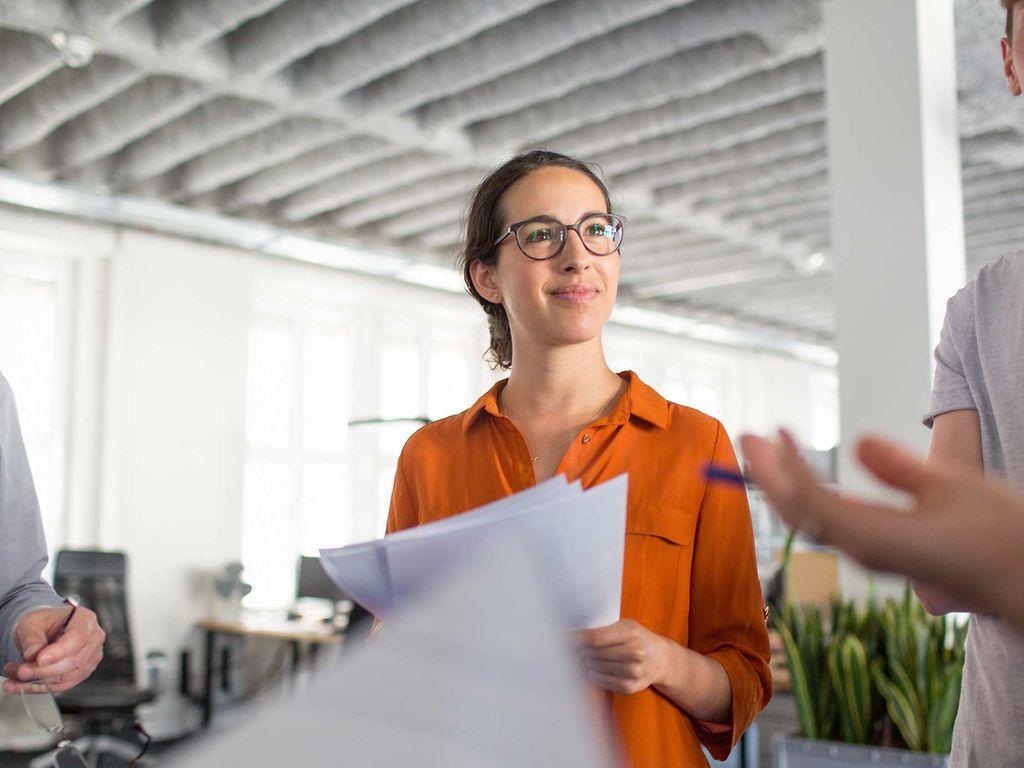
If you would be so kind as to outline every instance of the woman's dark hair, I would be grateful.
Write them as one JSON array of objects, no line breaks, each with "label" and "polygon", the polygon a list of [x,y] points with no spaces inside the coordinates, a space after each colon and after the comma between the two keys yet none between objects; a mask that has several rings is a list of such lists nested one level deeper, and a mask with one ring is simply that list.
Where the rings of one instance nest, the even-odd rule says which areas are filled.
[{"label": "woman's dark hair", "polygon": [[554,167],[568,168],[586,175],[602,192],[608,212],[612,212],[611,199],[607,188],[594,166],[566,155],[544,150],[533,150],[513,157],[488,175],[476,188],[469,206],[464,236],[457,263],[463,274],[467,291],[480,303],[488,317],[490,343],[487,358],[494,367],[508,370],[511,366],[513,353],[510,326],[504,306],[487,300],[476,289],[472,281],[470,265],[478,259],[490,267],[497,262],[497,249],[494,244],[506,226],[502,204],[503,196],[512,185],[532,172],[540,169]]},{"label": "woman's dark hair", "polygon": [[1008,40],[1012,42],[1013,38],[1013,13],[1014,7],[1019,0],[1001,0],[1001,4],[1006,13],[1005,28],[1005,35]]}]

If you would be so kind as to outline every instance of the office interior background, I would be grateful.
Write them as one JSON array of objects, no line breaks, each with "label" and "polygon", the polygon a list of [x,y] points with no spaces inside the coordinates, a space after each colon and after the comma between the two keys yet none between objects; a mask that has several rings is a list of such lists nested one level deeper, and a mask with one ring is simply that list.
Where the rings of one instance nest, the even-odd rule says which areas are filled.
[{"label": "office interior background", "polygon": [[[211,580],[231,561],[243,563],[247,611],[287,609],[295,603],[297,557],[382,535],[398,452],[419,422],[464,410],[500,375],[485,364],[486,322],[452,266],[468,195],[489,169],[523,147],[544,146],[598,163],[627,222],[619,304],[605,336],[609,361],[616,370],[633,369],[668,398],[717,416],[733,436],[788,426],[807,448],[832,454],[841,484],[863,487],[847,452],[853,436],[874,428],[922,448],[933,343],[946,298],[985,264],[1016,248],[1024,233],[1015,211],[1024,196],[1024,143],[998,60],[1003,17],[996,0],[892,0],[894,32],[854,26],[837,36],[829,9],[855,0],[508,0],[351,0],[40,0],[0,3],[0,368],[15,391],[51,551],[98,548],[125,552],[136,657],[156,648],[168,656],[164,693],[142,712],[155,736],[172,739],[195,728],[200,714],[181,692],[180,652],[201,656],[195,624],[216,609]],[[893,68],[893,79],[918,85],[905,100],[865,99],[859,60]],[[754,504],[759,556],[770,569],[783,533],[762,505]],[[842,561],[837,588],[854,598],[867,593],[864,573]]]}]

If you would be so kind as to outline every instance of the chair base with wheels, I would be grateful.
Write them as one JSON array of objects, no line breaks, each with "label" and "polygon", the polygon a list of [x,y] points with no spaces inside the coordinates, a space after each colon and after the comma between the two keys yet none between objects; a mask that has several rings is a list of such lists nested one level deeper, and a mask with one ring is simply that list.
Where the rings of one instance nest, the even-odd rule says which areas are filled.
[{"label": "chair base with wheels", "polygon": [[[132,764],[142,750],[142,746],[117,737],[106,735],[96,735],[92,736],[83,736],[73,741],[71,745],[84,756],[90,768],[121,768]],[[55,758],[56,750],[36,758],[30,764],[30,768],[62,768]],[[156,762],[144,756],[133,764],[139,768],[155,768]]]},{"label": "chair base with wheels", "polygon": [[[73,689],[60,695],[58,700],[62,713],[73,717],[78,726],[76,731],[82,734],[70,744],[85,757],[90,768],[119,768],[130,765],[143,751],[144,743],[133,736],[135,732],[135,707],[155,699],[155,692],[126,685],[104,684]],[[29,768],[62,768],[55,750],[32,761]],[[144,757],[133,764],[139,768],[156,765]]]}]

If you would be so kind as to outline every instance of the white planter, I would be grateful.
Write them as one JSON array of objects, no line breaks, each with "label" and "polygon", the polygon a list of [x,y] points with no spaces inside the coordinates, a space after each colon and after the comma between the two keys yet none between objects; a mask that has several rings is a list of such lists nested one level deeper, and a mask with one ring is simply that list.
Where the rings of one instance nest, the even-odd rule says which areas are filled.
[{"label": "white planter", "polygon": [[774,768],[874,768],[880,766],[898,766],[902,768],[948,768],[949,756],[917,753],[906,750],[857,745],[829,741],[813,740],[792,736],[779,736],[773,742]]}]

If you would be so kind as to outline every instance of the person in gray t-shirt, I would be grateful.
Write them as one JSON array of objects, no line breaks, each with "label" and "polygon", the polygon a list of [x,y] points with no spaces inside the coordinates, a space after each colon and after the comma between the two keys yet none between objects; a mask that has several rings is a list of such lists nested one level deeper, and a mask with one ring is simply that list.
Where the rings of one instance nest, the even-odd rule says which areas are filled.
[{"label": "person in gray t-shirt", "polygon": [[12,392],[6,379],[0,374],[0,664],[5,680],[2,688],[8,693],[64,691],[86,679],[100,662],[105,636],[93,612],[83,607],[73,609],[62,601],[40,575],[47,559],[39,508],[23,442]]},{"label": "person in gray t-shirt", "polygon": [[[975,280],[949,300],[945,323],[936,353],[936,371],[931,404],[924,423],[933,429],[928,461],[958,464],[1001,476],[1016,486],[1024,482],[1024,254],[1010,255],[982,269]],[[974,615],[969,633],[961,699],[954,734],[951,762],[952,768],[1024,766],[1024,694],[1024,640],[1010,626],[991,617]],[[1024,34],[1015,34],[1024,22],[1024,1],[1001,0],[1006,12],[1006,34],[1001,43],[1003,69],[1009,93],[1019,97],[1024,89]],[[961,607],[925,585],[916,585],[917,593],[931,613],[943,613]]]},{"label": "person in gray t-shirt", "polygon": [[[935,353],[936,369],[932,401],[924,422],[933,429],[929,460],[972,467],[1002,477],[1017,487],[1024,486],[1024,251],[984,267],[975,279],[948,301],[945,324]],[[992,617],[974,614],[971,621],[960,704],[954,734],[951,762],[952,768],[1024,766],[1024,638],[1009,625]],[[930,612],[944,613],[961,607],[925,584],[914,587]]]}]

